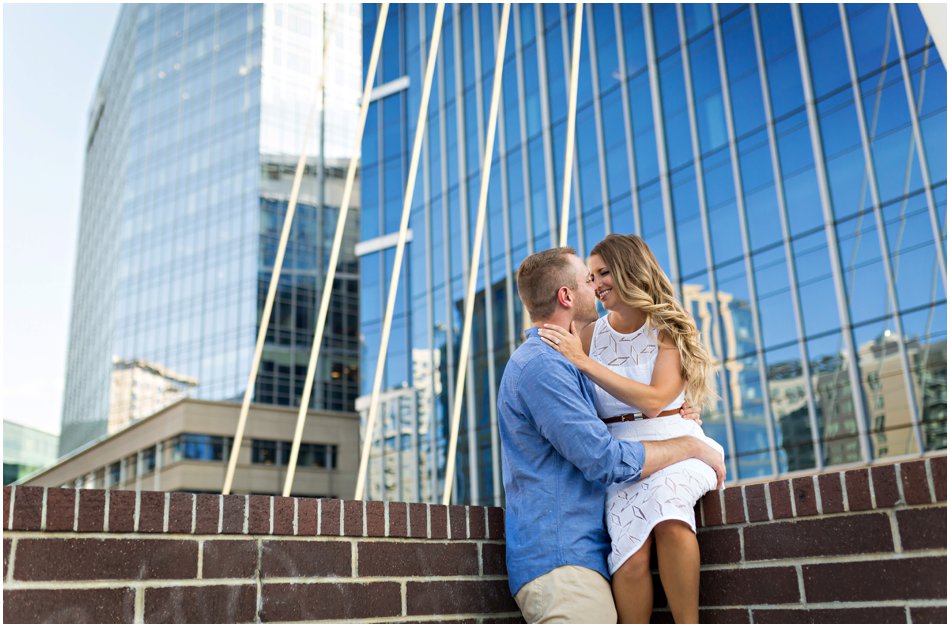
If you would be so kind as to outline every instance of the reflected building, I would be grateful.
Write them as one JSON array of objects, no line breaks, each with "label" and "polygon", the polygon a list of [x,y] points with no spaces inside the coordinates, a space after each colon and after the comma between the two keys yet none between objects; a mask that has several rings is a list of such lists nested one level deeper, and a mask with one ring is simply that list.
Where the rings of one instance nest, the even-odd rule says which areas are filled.
[{"label": "reflected building", "polygon": [[[716,386],[720,399],[704,414],[704,427],[726,447],[729,482],[945,448],[946,363],[939,348],[946,344],[946,72],[916,5],[586,4],[578,80],[575,159],[567,241],[583,254],[610,231],[643,235],[696,319],[717,360]],[[478,279],[471,361],[462,418],[454,496],[458,503],[502,504],[493,397],[509,355],[522,340],[523,312],[514,283],[515,269],[528,254],[556,245],[564,157],[574,4],[513,5],[504,60],[501,101],[487,206],[487,225]],[[411,240],[406,249],[383,382],[387,394],[408,395],[416,351],[442,351],[442,390],[434,393],[431,430],[447,433],[456,368],[501,10],[497,4],[446,6],[410,220]],[[362,151],[362,214],[360,226],[361,396],[370,394],[435,10],[435,5],[398,5],[389,14]],[[882,377],[885,442],[877,441],[872,372]],[[363,5],[364,60],[371,48],[379,6]],[[890,329],[895,350],[864,348]],[[438,447],[432,464],[441,493],[445,452]]]},{"label": "reflected building", "polygon": [[110,393],[110,405],[108,423],[108,433],[112,434],[120,430],[133,421],[142,419],[187,396],[193,388],[198,385],[198,381],[142,360],[129,361],[114,357]]},{"label": "reflected building", "polygon": [[[111,398],[120,392],[113,381],[112,356],[195,382],[187,395],[209,401],[241,401],[247,384],[257,333],[299,155],[306,142],[308,157],[253,399],[256,403],[299,406],[348,158],[352,155],[360,89],[360,7],[327,5],[164,5],[142,4],[122,7],[90,111],[60,446],[61,456],[107,434]],[[359,193],[349,215],[349,239],[344,243],[310,407],[352,412],[357,390],[357,262],[353,253],[359,219]],[[324,36],[330,37],[325,84],[320,91]],[[309,111],[316,101],[316,114],[312,135],[304,138]]]}]

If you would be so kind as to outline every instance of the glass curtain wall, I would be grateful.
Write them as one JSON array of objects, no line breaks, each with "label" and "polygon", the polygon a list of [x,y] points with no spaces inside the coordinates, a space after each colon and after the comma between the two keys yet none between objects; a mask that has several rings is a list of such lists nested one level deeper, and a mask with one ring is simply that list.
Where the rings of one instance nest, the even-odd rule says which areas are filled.
[{"label": "glass curtain wall", "polygon": [[[704,411],[704,429],[725,446],[730,482],[946,449],[946,73],[916,4],[817,5],[593,4],[585,6],[577,104],[577,129],[568,243],[584,254],[608,232],[639,233],[654,250],[715,357],[717,400]],[[435,501],[441,499],[446,450],[494,62],[500,5],[447,6],[410,221],[412,240],[407,246],[385,371],[383,425],[374,439],[368,498]],[[512,8],[475,312],[472,353],[462,415],[454,498],[458,503],[503,504],[494,397],[507,357],[522,340],[523,314],[513,275],[524,256],[555,245],[563,168],[574,5],[522,4]],[[360,316],[363,410],[369,401],[395,244],[411,152],[434,5],[398,5],[390,12],[376,84],[393,87],[371,103],[363,150]],[[364,58],[368,58],[378,7],[363,7]]]}]

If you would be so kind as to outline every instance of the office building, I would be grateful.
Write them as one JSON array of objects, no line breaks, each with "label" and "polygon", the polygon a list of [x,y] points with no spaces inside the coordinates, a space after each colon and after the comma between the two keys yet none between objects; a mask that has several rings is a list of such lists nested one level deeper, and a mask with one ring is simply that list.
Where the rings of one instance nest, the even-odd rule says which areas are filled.
[{"label": "office building", "polygon": [[[729,483],[946,449],[946,72],[916,4],[720,4],[587,4],[583,15],[568,243],[584,254],[609,232],[642,234],[696,320],[716,360],[717,401],[704,411],[704,429],[726,447]],[[501,9],[500,4],[446,6],[407,247],[385,372],[383,426],[374,440],[369,498],[438,501],[441,497],[457,364]],[[495,395],[507,358],[520,342],[524,322],[513,274],[525,255],[556,245],[566,134],[574,4],[524,4],[512,6],[475,310],[472,352],[461,425],[454,497],[458,503],[503,504]],[[380,96],[371,104],[362,153],[360,408],[368,405],[423,81],[435,5],[397,5],[390,10],[376,83]],[[363,55],[368,59],[379,6],[363,5]],[[418,354],[434,354],[424,386],[417,383]],[[420,389],[428,390],[424,411],[416,400]]]},{"label": "office building", "polygon": [[[123,409],[122,424],[154,411],[181,396],[217,401],[240,401],[245,393],[259,324],[299,156],[306,140],[308,153],[294,221],[253,398],[256,403],[299,406],[348,158],[352,152],[360,89],[360,7],[347,5],[177,4],[129,4],[122,8],[90,110],[63,412],[61,456],[108,433],[111,401],[123,394],[112,363],[147,363],[152,372],[176,373],[178,391],[150,403],[146,411]],[[358,371],[356,260],[352,248],[358,236],[358,193],[351,204],[348,241],[343,248],[310,408],[353,411]],[[324,36],[329,37],[326,80],[321,87]],[[316,101],[317,113],[311,135],[305,138],[309,112]]]},{"label": "office building", "polygon": [[50,464],[56,459],[59,436],[11,421],[3,420],[3,484],[7,485]]},{"label": "office building", "polygon": [[[90,443],[24,479],[22,485],[100,489],[145,490],[173,492],[221,493],[241,404],[183,399],[151,415]],[[303,434],[295,477],[294,496],[352,498],[358,466],[358,420],[353,412],[310,410]],[[238,494],[281,495],[285,481],[296,416],[294,408],[255,404],[250,407],[246,431],[239,453],[232,492]]]}]

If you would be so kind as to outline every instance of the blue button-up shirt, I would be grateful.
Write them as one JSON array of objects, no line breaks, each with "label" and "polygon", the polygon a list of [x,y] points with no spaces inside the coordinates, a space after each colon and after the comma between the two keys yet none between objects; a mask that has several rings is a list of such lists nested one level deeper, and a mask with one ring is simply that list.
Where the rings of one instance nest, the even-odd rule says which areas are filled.
[{"label": "blue button-up shirt", "polygon": [[498,396],[498,411],[506,505],[505,521],[509,586],[514,596],[526,583],[560,566],[577,565],[599,572],[609,581],[606,559],[611,544],[604,523],[605,490],[608,484],[638,478],[646,458],[642,443],[621,441],[612,438],[595,411],[593,383],[565,358],[540,339],[536,328],[527,330],[527,339],[512,355],[505,369]]}]

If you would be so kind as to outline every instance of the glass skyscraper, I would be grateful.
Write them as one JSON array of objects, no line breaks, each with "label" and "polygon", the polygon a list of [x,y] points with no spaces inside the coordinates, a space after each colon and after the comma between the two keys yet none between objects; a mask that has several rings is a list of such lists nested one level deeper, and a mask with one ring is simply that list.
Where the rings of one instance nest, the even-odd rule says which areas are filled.
[{"label": "glass skyscraper", "polygon": [[[716,359],[716,387],[720,400],[704,410],[704,430],[725,446],[730,482],[946,449],[946,72],[916,5],[588,4],[584,8],[569,242],[583,255],[608,232],[641,233],[658,257]],[[374,436],[368,498],[440,500],[452,401],[501,6],[448,5],[428,112],[422,163],[413,198],[408,245],[386,365],[381,432]],[[522,339],[523,317],[513,273],[526,255],[555,245],[566,134],[573,4],[513,5],[504,65],[503,94],[487,209],[488,220],[476,297],[472,355],[465,394],[454,497],[460,503],[503,504],[495,395],[507,358]],[[360,265],[361,396],[356,408],[366,410],[380,343],[381,327],[435,6],[401,4],[390,11],[363,148]],[[363,5],[363,55],[368,59],[379,8]]]},{"label": "glass skyscraper", "polygon": [[[123,6],[90,112],[60,451],[64,455],[107,432],[113,363],[142,362],[156,372],[170,371],[189,380],[190,396],[214,400],[240,400],[244,394],[259,323],[309,113],[315,99],[320,113],[308,146],[308,160],[254,396],[255,402],[299,406],[346,165],[352,149],[360,88],[360,7],[348,6],[232,4],[146,5]],[[341,257],[311,407],[352,411],[357,391],[357,262],[352,250],[358,235],[358,201],[355,197],[348,242]],[[330,36],[325,86],[319,93],[324,35]]]}]

